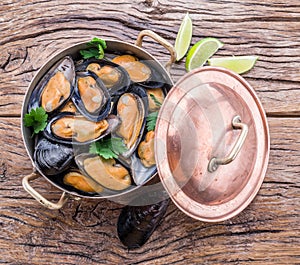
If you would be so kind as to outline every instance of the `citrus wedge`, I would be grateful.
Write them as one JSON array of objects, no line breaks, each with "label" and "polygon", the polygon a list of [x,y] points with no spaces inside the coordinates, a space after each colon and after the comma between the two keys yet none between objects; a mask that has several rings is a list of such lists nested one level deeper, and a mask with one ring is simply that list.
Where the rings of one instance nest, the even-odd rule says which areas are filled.
[{"label": "citrus wedge", "polygon": [[217,39],[208,37],[201,40],[192,46],[187,55],[186,62],[185,66],[187,71],[190,71],[196,68],[203,66],[206,62],[217,50],[223,46],[223,43],[221,42]]},{"label": "citrus wedge", "polygon": [[175,42],[176,60],[177,61],[178,61],[184,57],[190,45],[191,40],[192,36],[192,21],[188,13],[187,13],[184,18],[179,29]]},{"label": "citrus wedge", "polygon": [[208,60],[208,64],[212,66],[217,66],[226,68],[231,70],[239,74],[245,73],[246,72],[250,70],[254,65],[258,58],[258,56],[231,56],[233,57],[213,58],[212,58]]}]

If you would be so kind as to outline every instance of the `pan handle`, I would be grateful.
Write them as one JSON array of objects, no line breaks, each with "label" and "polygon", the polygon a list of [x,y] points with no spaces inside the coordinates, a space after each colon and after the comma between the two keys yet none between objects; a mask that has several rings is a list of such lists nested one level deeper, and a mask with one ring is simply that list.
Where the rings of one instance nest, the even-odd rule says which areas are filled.
[{"label": "pan handle", "polygon": [[45,207],[49,209],[56,210],[62,208],[67,201],[68,200],[68,196],[64,191],[62,194],[58,202],[57,203],[53,203],[44,198],[41,194],[36,191],[29,183],[31,181],[41,176],[36,172],[35,171],[30,174],[24,177],[22,181],[22,184],[25,190],[34,198],[41,204]]},{"label": "pan handle", "polygon": [[176,60],[176,53],[175,49],[172,44],[171,44],[166,40],[154,32],[150,30],[142,30],[139,34],[135,43],[136,46],[142,47],[142,41],[145,36],[147,36],[153,39],[163,46],[164,47],[170,52],[170,58],[165,67],[169,73],[172,65]]}]

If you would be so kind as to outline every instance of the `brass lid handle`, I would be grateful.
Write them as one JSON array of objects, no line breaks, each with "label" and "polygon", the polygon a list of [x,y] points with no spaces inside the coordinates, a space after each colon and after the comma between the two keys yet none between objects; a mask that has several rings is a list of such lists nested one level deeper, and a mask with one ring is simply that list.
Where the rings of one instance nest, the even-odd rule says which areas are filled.
[{"label": "brass lid handle", "polygon": [[232,127],[235,129],[241,129],[241,133],[237,141],[231,151],[227,156],[223,158],[219,158],[213,157],[210,161],[208,165],[208,172],[212,172],[216,171],[219,165],[224,165],[228,164],[234,160],[240,151],[245,141],[246,137],[248,133],[248,126],[245,124],[241,122],[241,120],[240,116],[235,116],[232,121]]}]

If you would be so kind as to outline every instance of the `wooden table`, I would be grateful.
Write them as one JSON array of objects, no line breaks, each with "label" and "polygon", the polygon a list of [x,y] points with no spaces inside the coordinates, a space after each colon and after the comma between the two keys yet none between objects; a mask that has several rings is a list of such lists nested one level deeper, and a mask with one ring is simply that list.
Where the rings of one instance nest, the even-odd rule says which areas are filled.
[{"label": "wooden table", "polygon": [[[215,264],[300,264],[300,115],[300,0],[281,1],[277,0],[245,0],[241,1],[225,0],[206,1],[180,0],[85,1],[73,0],[56,1],[2,0],[0,7],[0,145],[2,150],[0,156],[0,264],[50,264]],[[133,43],[140,30],[151,29],[173,43],[182,19],[188,10],[194,25],[192,44],[206,36],[218,37],[226,45],[218,52],[218,56],[242,55],[259,55],[259,60],[254,69],[243,75],[255,89],[267,113],[271,137],[271,147],[269,167],[262,187],[253,202],[239,215],[227,221],[214,224],[193,220],[170,204],[163,222],[144,246],[138,250],[128,251],[117,239],[116,222],[122,206],[106,200],[70,200],[62,210],[52,211],[44,208],[22,189],[21,179],[32,171],[32,166],[24,147],[20,129],[20,115],[23,98],[30,81],[42,64],[56,52],[72,44],[89,40],[94,36],[122,40]],[[50,200],[57,200],[61,192],[41,178],[32,185]],[[148,39],[144,47],[163,62],[167,61],[168,53]],[[173,66],[172,75],[175,82],[185,73],[183,61]]]}]

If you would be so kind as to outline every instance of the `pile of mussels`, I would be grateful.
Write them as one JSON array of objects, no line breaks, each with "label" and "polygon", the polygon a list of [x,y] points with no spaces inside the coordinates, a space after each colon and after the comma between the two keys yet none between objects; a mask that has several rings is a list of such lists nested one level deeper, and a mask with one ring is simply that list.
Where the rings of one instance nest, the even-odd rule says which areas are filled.
[{"label": "pile of mussels", "polygon": [[[65,189],[86,195],[112,195],[142,184],[155,174],[156,170],[154,155],[154,131],[148,131],[145,127],[147,114],[158,110],[159,106],[151,94],[162,103],[167,92],[170,88],[163,76],[147,61],[140,60],[132,55],[113,55],[111,59],[91,59],[74,61],[71,56],[66,56],[54,65],[42,78],[32,92],[28,106],[28,113],[32,108],[43,107],[48,114],[48,122],[44,131],[36,138],[34,158],[37,167],[57,184]],[[101,156],[89,153],[90,144],[101,139],[106,139],[112,137],[121,138],[127,151],[119,155],[117,159],[105,159]]]}]

